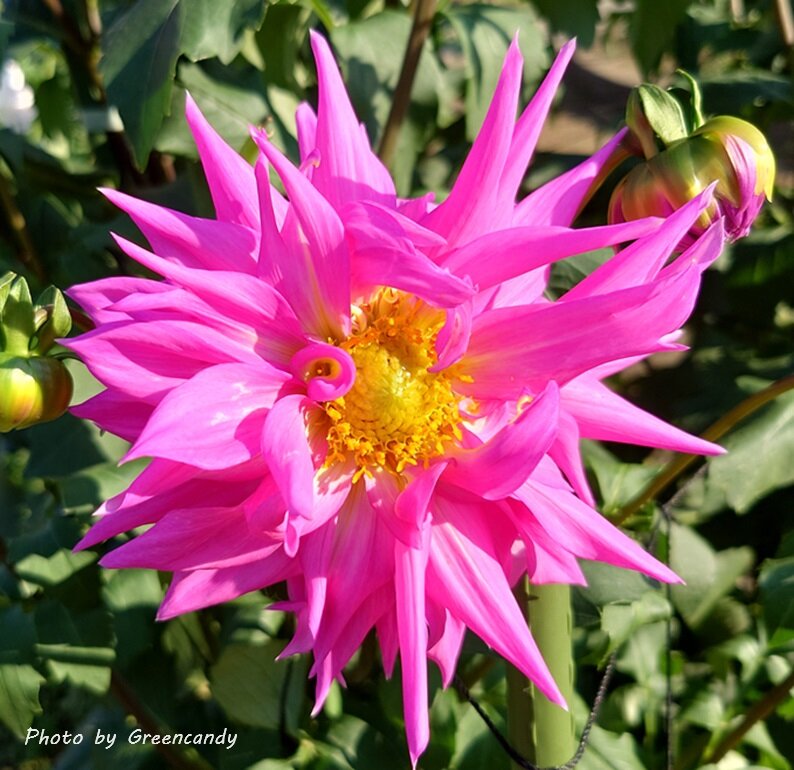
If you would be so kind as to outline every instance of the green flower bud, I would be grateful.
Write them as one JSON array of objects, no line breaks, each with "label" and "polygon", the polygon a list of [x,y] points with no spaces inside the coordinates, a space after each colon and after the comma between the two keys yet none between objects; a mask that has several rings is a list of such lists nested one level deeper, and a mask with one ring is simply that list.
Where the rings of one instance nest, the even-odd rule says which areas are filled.
[{"label": "green flower bud", "polygon": [[5,432],[15,429],[25,428],[34,424],[55,419],[65,412],[71,399],[73,388],[71,377],[62,362],[54,358],[36,357],[5,357],[0,353],[0,432]]},{"label": "green flower bud", "polygon": [[0,432],[6,432],[57,418],[67,409],[72,393],[72,380],[62,361],[46,355],[52,348],[57,338],[67,335],[71,327],[71,318],[62,294],[52,286],[46,290],[34,305],[26,280],[12,273],[0,275]]}]

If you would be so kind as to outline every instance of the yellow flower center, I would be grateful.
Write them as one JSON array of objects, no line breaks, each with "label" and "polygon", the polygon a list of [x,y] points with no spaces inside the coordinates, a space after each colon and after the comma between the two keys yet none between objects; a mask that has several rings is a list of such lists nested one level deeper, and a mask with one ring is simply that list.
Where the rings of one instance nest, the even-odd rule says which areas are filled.
[{"label": "yellow flower center", "polygon": [[447,443],[461,437],[459,399],[453,391],[450,373],[428,371],[436,362],[435,341],[445,317],[443,312],[428,306],[414,297],[389,289],[382,289],[370,301],[353,308],[353,334],[339,345],[351,355],[356,367],[356,379],[352,388],[342,397],[326,403],[325,410],[329,420],[327,465],[354,459],[357,469],[354,480],[379,468],[399,474],[408,465],[428,464],[430,459],[443,453]]}]

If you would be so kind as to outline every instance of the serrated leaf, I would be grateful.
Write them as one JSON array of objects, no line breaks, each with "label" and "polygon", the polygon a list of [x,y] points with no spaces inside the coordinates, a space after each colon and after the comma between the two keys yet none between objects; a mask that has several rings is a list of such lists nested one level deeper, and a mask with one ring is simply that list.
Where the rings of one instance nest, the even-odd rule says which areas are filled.
[{"label": "serrated leaf", "polygon": [[32,724],[34,717],[43,712],[38,699],[38,692],[45,679],[32,666],[22,665],[0,664],[0,720],[20,739],[24,738],[26,731]]}]

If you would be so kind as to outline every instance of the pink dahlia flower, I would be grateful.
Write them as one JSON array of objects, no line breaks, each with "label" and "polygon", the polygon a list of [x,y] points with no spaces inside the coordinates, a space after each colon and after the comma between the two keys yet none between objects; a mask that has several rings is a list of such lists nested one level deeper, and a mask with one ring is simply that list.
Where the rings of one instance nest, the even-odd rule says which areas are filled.
[{"label": "pink dahlia flower", "polygon": [[[595,559],[673,582],[677,577],[594,511],[577,447],[580,436],[710,454],[720,449],[665,424],[615,395],[600,380],[643,356],[671,348],[696,299],[701,272],[719,253],[723,239],[719,222],[672,262],[671,252],[709,203],[710,190],[671,216],[579,230],[569,228],[576,210],[619,136],[595,157],[515,204],[518,187],[573,46],[565,46],[537,94],[516,122],[522,60],[516,45],[511,46],[486,120],[448,198],[436,206],[429,197],[402,201],[358,123],[327,45],[317,34],[312,39],[319,77],[319,111],[302,104],[297,117],[302,165],[295,167],[256,129],[252,134],[262,154],[252,169],[219,138],[189,99],[186,115],[200,152],[218,219],[195,218],[111,191],[105,195],[134,219],[153,250],[116,238],[125,253],[165,279],[111,278],[72,288],[71,295],[91,314],[98,328],[67,342],[107,389],[73,411],[132,442],[127,458],[150,457],[151,462],[126,491],[104,504],[80,547],[85,548],[136,527],[151,527],[103,557],[102,565],[174,572],[158,617],[165,619],[285,581],[290,599],[276,606],[297,613],[297,632],[284,653],[312,652],[318,709],[365,635],[376,629],[387,675],[400,655],[408,748],[414,765],[428,742],[427,658],[438,664],[445,684],[452,678],[466,627],[521,670],[554,702],[565,705],[510,590],[525,572],[533,582],[585,583],[577,559]],[[554,303],[543,295],[549,263],[581,251],[627,243],[610,261]],[[271,165],[284,185],[286,200],[268,182]]]}]

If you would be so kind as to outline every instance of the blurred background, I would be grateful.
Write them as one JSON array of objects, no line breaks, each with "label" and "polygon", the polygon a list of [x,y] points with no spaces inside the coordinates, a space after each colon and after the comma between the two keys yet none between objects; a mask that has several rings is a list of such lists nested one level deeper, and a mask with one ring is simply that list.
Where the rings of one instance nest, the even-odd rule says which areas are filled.
[{"label": "blurred background", "polygon": [[[403,734],[399,679],[384,681],[374,643],[366,642],[320,714],[311,719],[312,689],[306,659],[273,660],[292,631],[289,617],[263,609],[274,598],[258,593],[165,623],[153,620],[167,579],[152,572],[100,570],[97,552],[71,553],[99,502],[123,489],[142,465],[116,467],[124,442],[68,415],[48,424],[0,436],[0,768],[116,768],[120,770],[159,768],[386,770],[409,767]],[[307,31],[321,29],[333,45],[359,116],[376,147],[385,124],[411,25],[411,8],[397,0],[0,0],[0,270],[24,274],[33,290],[141,271],[112,244],[109,230],[142,242],[134,226],[95,191],[107,185],[185,212],[212,217],[212,206],[183,115],[186,89],[225,140],[252,160],[247,124],[265,125],[282,148],[296,158],[294,110],[316,95]],[[691,352],[655,357],[626,372],[614,386],[637,403],[693,432],[700,432],[733,406],[794,370],[794,17],[790,0],[543,0],[483,3],[439,2],[391,168],[400,194],[445,193],[481,123],[510,40],[517,29],[525,61],[525,103],[563,41],[576,35],[579,46],[525,182],[525,193],[595,151],[620,127],[629,90],[641,81],[681,85],[675,68],[686,68],[702,84],[705,114],[732,114],[753,122],[767,135],[779,162],[778,189],[748,238],[731,246],[706,277],[700,303],[685,333]],[[741,423],[722,441],[731,452],[684,474],[661,531],[659,504],[647,503],[625,523],[641,539],[650,539],[688,583],[667,593],[635,574],[586,564],[590,588],[576,591],[577,718],[584,723],[608,655],[617,650],[617,672],[581,763],[580,770],[651,770],[668,767],[665,702],[673,694],[673,770],[794,767],[794,701],[788,696],[794,663],[794,393],[789,392]],[[431,746],[419,764],[428,770],[508,767],[509,760],[476,712],[454,688],[443,692],[433,672]],[[587,444],[587,465],[604,514],[615,518],[670,457],[627,447]],[[468,638],[459,667],[460,677],[496,725],[505,728],[505,665],[475,638]],[[131,746],[125,738],[137,723],[150,732],[237,732],[235,748]],[[610,255],[596,251],[555,266],[549,292],[561,294]],[[23,744],[29,727],[51,733],[84,733],[80,746]],[[99,389],[81,366],[71,361],[76,404]],[[610,184],[591,201],[580,222],[604,223]],[[92,743],[96,729],[120,735],[112,750]]]}]

